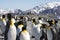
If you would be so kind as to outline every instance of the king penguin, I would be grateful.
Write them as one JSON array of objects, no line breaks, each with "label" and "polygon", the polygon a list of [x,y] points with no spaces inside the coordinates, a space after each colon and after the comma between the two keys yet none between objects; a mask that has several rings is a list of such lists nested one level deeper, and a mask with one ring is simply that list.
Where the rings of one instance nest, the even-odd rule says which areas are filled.
[{"label": "king penguin", "polygon": [[53,36],[50,26],[46,26],[47,32],[47,39],[49,40],[53,40]]},{"label": "king penguin", "polygon": [[[6,15],[2,15],[2,20],[1,18],[0,23],[2,34],[4,34],[5,30],[6,23],[5,16]],[[0,33],[1,33],[1,32],[0,31]]]},{"label": "king penguin", "polygon": [[22,28],[24,25],[23,26],[23,21],[19,21],[18,23],[17,32],[17,36],[16,40],[20,40],[19,39],[20,36],[19,36],[22,30]]},{"label": "king penguin", "polygon": [[58,32],[55,26],[55,22],[54,19],[49,22],[51,29],[51,31],[53,36],[53,40],[58,40]]},{"label": "king penguin", "polygon": [[24,28],[23,26],[22,31],[20,35],[20,40],[30,40],[30,36],[28,31],[27,31],[25,26]]},{"label": "king penguin", "polygon": [[10,23],[10,25],[9,30],[7,35],[8,39],[9,40],[16,40],[16,37],[17,33],[16,28],[14,24],[15,22],[14,18],[11,18]]},{"label": "king penguin", "polygon": [[11,13],[8,13],[7,17],[8,19],[5,32],[4,35],[5,33],[4,37],[4,40],[16,40],[16,37],[17,33],[16,28],[14,24],[15,22],[14,18],[12,18]]},{"label": "king penguin", "polygon": [[35,38],[35,40],[40,40],[41,35],[42,37],[42,32],[40,28],[41,26],[41,24],[36,24],[36,20],[34,18],[33,21],[33,28],[32,26],[33,34],[32,34]]}]

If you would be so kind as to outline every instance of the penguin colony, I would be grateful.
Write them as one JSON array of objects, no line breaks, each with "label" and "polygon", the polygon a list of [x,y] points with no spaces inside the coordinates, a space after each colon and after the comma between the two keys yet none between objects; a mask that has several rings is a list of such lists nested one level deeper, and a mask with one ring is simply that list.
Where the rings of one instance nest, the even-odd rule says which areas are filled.
[{"label": "penguin colony", "polygon": [[[4,36],[4,40],[59,40],[59,32],[58,29],[57,29],[58,27],[57,27],[57,23],[59,22],[56,20],[53,19],[52,20],[46,19],[45,21],[43,18],[40,17],[38,17],[38,19],[35,19],[35,18],[30,18],[27,16],[27,17],[23,17],[23,16],[19,17],[20,19],[17,21],[17,18],[16,17],[14,18],[11,13],[9,13],[7,14],[7,18],[5,17],[5,15],[2,15],[2,18],[0,18],[0,21],[2,21],[2,22],[0,22],[0,25],[2,23],[3,24],[3,26],[1,25],[1,27],[0,26],[2,32],[1,35],[3,35]],[[29,23],[31,23],[29,24]],[[30,26],[29,26],[30,25]]]}]

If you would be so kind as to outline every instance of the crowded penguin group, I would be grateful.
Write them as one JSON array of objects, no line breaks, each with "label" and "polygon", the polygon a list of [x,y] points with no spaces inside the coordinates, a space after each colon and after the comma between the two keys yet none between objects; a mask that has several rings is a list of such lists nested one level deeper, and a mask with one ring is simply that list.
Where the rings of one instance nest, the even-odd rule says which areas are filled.
[{"label": "crowded penguin group", "polygon": [[[2,15],[2,18],[0,18],[0,25],[2,26],[0,27],[2,32],[1,34],[4,36],[4,40],[58,40],[58,37],[59,37],[59,33],[57,28],[57,23],[59,22],[56,20],[55,19],[49,20],[49,19],[44,21],[44,19],[42,17],[39,17],[36,19],[35,18],[32,19],[31,17],[30,18],[28,16],[25,17],[25,16],[21,16],[21,17],[19,17],[20,19],[16,19],[12,16],[12,13],[8,13],[7,16],[6,15]],[[18,22],[17,20],[19,20]],[[6,16],[6,17],[5,17]]]}]

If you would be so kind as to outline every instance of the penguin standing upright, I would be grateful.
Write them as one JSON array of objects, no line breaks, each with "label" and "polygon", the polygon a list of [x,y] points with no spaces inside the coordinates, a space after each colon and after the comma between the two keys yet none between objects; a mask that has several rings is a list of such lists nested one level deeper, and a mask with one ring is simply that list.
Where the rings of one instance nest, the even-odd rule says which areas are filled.
[{"label": "penguin standing upright", "polygon": [[47,39],[49,40],[53,40],[53,36],[50,26],[47,26],[46,30],[47,28]]},{"label": "penguin standing upright", "polygon": [[14,18],[12,18],[10,22],[10,25],[9,30],[7,35],[8,39],[9,40],[16,40],[16,37],[17,33],[16,28],[14,24],[15,22]]},{"label": "penguin standing upright", "polygon": [[53,37],[53,39],[51,40],[58,40],[58,31],[56,27],[55,28],[55,23],[54,19],[50,21],[49,22],[51,29],[51,30]]},{"label": "penguin standing upright", "polygon": [[27,31],[25,26],[24,28],[23,26],[22,31],[20,35],[20,40],[30,40],[30,36],[28,31]]},{"label": "penguin standing upright", "polygon": [[6,27],[6,22],[5,15],[3,15],[2,18],[4,24]]},{"label": "penguin standing upright", "polygon": [[41,24],[35,24],[36,20],[35,22],[35,19],[33,19],[33,25],[32,29],[33,33],[32,35],[35,37],[35,40],[40,40],[41,35],[42,37],[42,32],[40,28],[41,26]]},{"label": "penguin standing upright", "polygon": [[15,22],[14,17],[13,19],[10,12],[7,16],[8,19],[5,32],[4,35],[5,33],[4,38],[4,40],[16,40],[16,34],[17,34],[15,25],[14,24]]},{"label": "penguin standing upright", "polygon": [[18,23],[17,32],[17,36],[16,40],[19,40],[20,34],[22,30],[22,28],[24,25],[23,26],[23,21],[19,21]]},{"label": "penguin standing upright", "polygon": [[[0,26],[2,33],[3,34],[4,34],[6,27],[5,28],[6,24],[5,15],[2,15],[2,19],[0,19],[0,24],[1,28]],[[1,33],[1,32],[0,31],[0,33]]]},{"label": "penguin standing upright", "polygon": [[42,39],[47,40],[47,36],[46,29],[46,24],[43,23],[41,27],[42,31],[42,37],[41,35],[40,40],[44,40]]}]

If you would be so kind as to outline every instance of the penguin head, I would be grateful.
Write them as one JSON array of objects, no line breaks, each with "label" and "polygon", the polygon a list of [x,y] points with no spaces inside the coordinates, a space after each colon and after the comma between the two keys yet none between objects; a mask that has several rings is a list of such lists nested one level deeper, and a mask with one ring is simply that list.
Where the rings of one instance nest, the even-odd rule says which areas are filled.
[{"label": "penguin head", "polygon": [[27,32],[26,27],[22,27],[22,32],[26,32],[26,30]]},{"label": "penguin head", "polygon": [[21,16],[20,19],[23,19],[23,16]]},{"label": "penguin head", "polygon": [[4,22],[5,18],[5,15],[2,15],[2,19]]},{"label": "penguin head", "polygon": [[34,25],[36,21],[34,18],[33,21]]},{"label": "penguin head", "polygon": [[46,24],[42,24],[41,28],[46,28]]},{"label": "penguin head", "polygon": [[15,19],[13,18],[11,18],[10,23],[11,24],[13,25],[15,23]]},{"label": "penguin head", "polygon": [[2,18],[5,18],[5,15],[2,15]]},{"label": "penguin head", "polygon": [[50,26],[52,26],[54,22],[51,20],[46,21],[48,22]]},{"label": "penguin head", "polygon": [[24,26],[23,21],[19,21],[18,23],[18,27],[23,27]]},{"label": "penguin head", "polygon": [[55,19],[51,20],[52,25],[56,24],[55,23],[55,20],[53,20]]},{"label": "penguin head", "polygon": [[55,24],[58,23],[58,20],[55,20]]},{"label": "penguin head", "polygon": [[39,17],[38,20],[41,20],[41,17]]},{"label": "penguin head", "polygon": [[8,20],[11,20],[12,17],[10,12],[9,14],[8,12],[7,16]]}]

